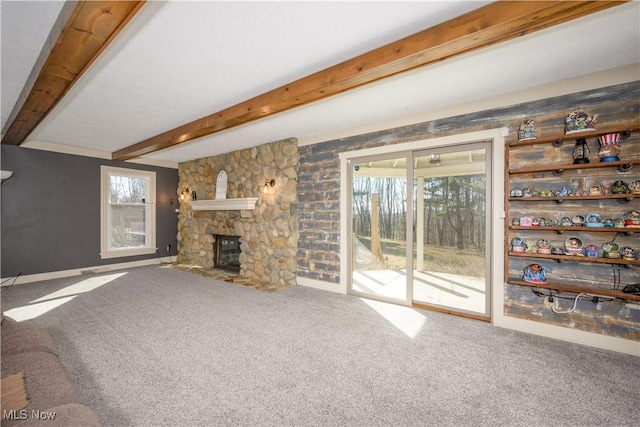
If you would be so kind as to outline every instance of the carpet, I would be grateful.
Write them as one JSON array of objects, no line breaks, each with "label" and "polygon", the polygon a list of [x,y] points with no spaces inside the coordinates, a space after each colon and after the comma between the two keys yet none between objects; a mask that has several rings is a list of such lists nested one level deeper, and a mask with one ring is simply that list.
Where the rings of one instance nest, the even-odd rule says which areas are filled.
[{"label": "carpet", "polygon": [[114,272],[19,285],[2,289],[2,309],[11,317],[27,313],[52,335],[68,374],[75,383],[83,403],[95,409],[105,426],[593,426],[640,426],[640,358],[495,327],[487,323],[434,312],[393,305],[297,286],[274,292],[266,292],[171,268],[149,266]]}]

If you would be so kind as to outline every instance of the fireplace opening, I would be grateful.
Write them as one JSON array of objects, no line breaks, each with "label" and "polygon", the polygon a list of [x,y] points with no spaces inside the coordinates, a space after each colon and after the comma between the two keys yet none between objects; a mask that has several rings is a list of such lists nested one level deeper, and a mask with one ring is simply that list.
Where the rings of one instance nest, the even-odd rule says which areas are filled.
[{"label": "fireplace opening", "polygon": [[240,264],[239,259],[241,251],[240,236],[214,235],[214,267],[235,272],[240,272]]}]

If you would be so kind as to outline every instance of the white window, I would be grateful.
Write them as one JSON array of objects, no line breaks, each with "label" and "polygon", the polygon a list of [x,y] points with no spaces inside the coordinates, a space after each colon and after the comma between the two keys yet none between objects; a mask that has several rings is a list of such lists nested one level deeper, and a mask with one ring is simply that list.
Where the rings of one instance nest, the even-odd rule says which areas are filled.
[{"label": "white window", "polygon": [[156,253],[155,237],[156,231],[155,216],[155,172],[144,171],[106,166],[101,166],[101,259],[148,254]]}]

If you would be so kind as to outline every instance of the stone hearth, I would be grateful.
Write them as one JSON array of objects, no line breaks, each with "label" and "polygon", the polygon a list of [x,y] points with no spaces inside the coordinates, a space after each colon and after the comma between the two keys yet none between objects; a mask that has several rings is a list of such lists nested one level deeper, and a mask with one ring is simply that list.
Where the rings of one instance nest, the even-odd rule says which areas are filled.
[{"label": "stone hearth", "polygon": [[[178,221],[178,263],[197,265],[206,271],[214,267],[214,235],[233,235],[240,236],[241,247],[239,276],[259,283],[263,288],[274,289],[294,285],[296,281],[298,232],[297,227],[297,167],[299,158],[297,142],[294,138],[218,156],[203,158],[179,164],[179,193],[186,188],[197,192],[199,200],[213,200],[216,192],[216,179],[219,172],[223,170],[228,174],[227,198],[259,197],[254,210],[205,211],[195,211],[186,203],[181,203]],[[265,182],[275,179],[275,185],[266,195],[262,191]]]}]

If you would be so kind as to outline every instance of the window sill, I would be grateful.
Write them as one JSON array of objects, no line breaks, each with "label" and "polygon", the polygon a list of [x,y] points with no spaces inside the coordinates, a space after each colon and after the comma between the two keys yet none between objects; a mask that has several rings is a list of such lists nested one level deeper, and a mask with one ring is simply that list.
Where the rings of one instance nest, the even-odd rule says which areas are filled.
[{"label": "window sill", "polygon": [[157,252],[157,248],[143,247],[145,248],[129,248],[117,249],[106,251],[101,252],[100,255],[101,259],[110,259],[117,258],[134,256],[155,254]]}]

